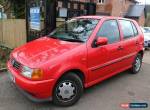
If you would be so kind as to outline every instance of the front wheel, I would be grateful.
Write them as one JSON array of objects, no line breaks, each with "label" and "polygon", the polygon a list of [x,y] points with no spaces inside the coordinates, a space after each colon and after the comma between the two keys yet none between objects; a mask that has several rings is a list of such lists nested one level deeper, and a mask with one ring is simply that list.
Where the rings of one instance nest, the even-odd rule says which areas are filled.
[{"label": "front wheel", "polygon": [[56,104],[62,106],[70,106],[76,103],[80,98],[83,92],[83,84],[81,79],[74,73],[70,73],[62,77],[58,83],[57,84],[54,90],[53,95],[53,100],[54,104]]},{"label": "front wheel", "polygon": [[133,63],[133,65],[131,69],[132,74],[135,74],[139,72],[141,68],[142,62],[142,55],[140,54],[138,54],[135,59]]}]

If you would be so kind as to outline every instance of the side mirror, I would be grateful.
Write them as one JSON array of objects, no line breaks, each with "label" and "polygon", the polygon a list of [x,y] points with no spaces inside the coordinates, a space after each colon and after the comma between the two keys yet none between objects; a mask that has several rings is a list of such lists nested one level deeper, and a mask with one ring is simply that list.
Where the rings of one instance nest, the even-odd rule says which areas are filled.
[{"label": "side mirror", "polygon": [[98,37],[95,43],[97,45],[95,46],[99,46],[106,45],[108,43],[108,39],[105,37]]}]

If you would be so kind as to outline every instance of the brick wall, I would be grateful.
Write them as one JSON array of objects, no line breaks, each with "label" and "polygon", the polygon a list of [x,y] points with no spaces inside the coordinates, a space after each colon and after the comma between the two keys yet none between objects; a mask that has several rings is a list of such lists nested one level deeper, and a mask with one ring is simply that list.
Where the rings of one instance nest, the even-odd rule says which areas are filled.
[{"label": "brick wall", "polygon": [[101,12],[105,12],[108,13],[109,11],[110,15],[115,16],[124,16],[126,12],[127,12],[130,5],[134,3],[129,0],[106,0],[105,4],[99,4],[97,3],[96,11],[97,13]]},{"label": "brick wall", "polygon": [[111,14],[113,16],[121,16],[121,14],[124,8],[124,2],[125,4],[124,0],[113,0],[112,5],[113,6]]},{"label": "brick wall", "polygon": [[103,12],[107,12],[105,10],[105,6],[107,5],[104,4],[97,4],[96,7],[96,13]]},{"label": "brick wall", "polygon": [[137,21],[138,22],[140,26],[144,26],[145,24],[145,18],[144,11],[143,13]]},{"label": "brick wall", "polygon": [[113,4],[112,5],[113,7],[111,15],[114,16],[119,16],[123,17],[127,12],[131,4],[132,4],[134,3],[128,0],[113,0]]},{"label": "brick wall", "polygon": [[[97,3],[96,8],[96,13],[98,14],[102,13],[105,14],[109,14],[110,16],[112,9],[112,0],[105,0],[105,3],[103,4]],[[96,2],[96,1],[95,0],[95,2]]]}]

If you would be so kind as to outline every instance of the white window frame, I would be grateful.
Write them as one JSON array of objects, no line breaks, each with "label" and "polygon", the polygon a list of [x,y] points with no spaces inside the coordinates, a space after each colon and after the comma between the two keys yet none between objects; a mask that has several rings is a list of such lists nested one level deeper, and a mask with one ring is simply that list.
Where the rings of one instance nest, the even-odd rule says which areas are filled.
[{"label": "white window frame", "polygon": [[102,4],[106,3],[105,2],[105,0],[97,0],[97,3]]}]

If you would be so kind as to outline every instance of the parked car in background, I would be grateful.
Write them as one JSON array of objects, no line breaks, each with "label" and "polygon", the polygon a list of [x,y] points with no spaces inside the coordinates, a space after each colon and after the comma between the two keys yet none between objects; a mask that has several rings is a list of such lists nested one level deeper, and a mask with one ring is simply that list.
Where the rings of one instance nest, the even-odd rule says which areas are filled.
[{"label": "parked car in background", "polygon": [[85,88],[89,87],[98,83],[123,71],[130,69],[131,73],[135,74],[139,72],[142,64],[144,39],[143,34],[141,30],[136,21],[128,19],[116,17],[90,16],[84,16],[71,19],[64,24],[60,26],[50,34],[42,38],[35,40],[15,49],[10,55],[10,59],[7,64],[8,70],[10,74],[12,82],[29,98],[33,100],[41,101],[45,101],[52,100],[56,104],[63,106],[69,106],[75,104],[80,98]]},{"label": "parked car in background", "polygon": [[144,36],[144,45],[145,49],[146,49],[150,48],[150,27],[142,27],[142,29]]},{"label": "parked car in background", "polygon": [[143,27],[143,28],[145,32],[146,33],[150,33],[150,27]]}]

